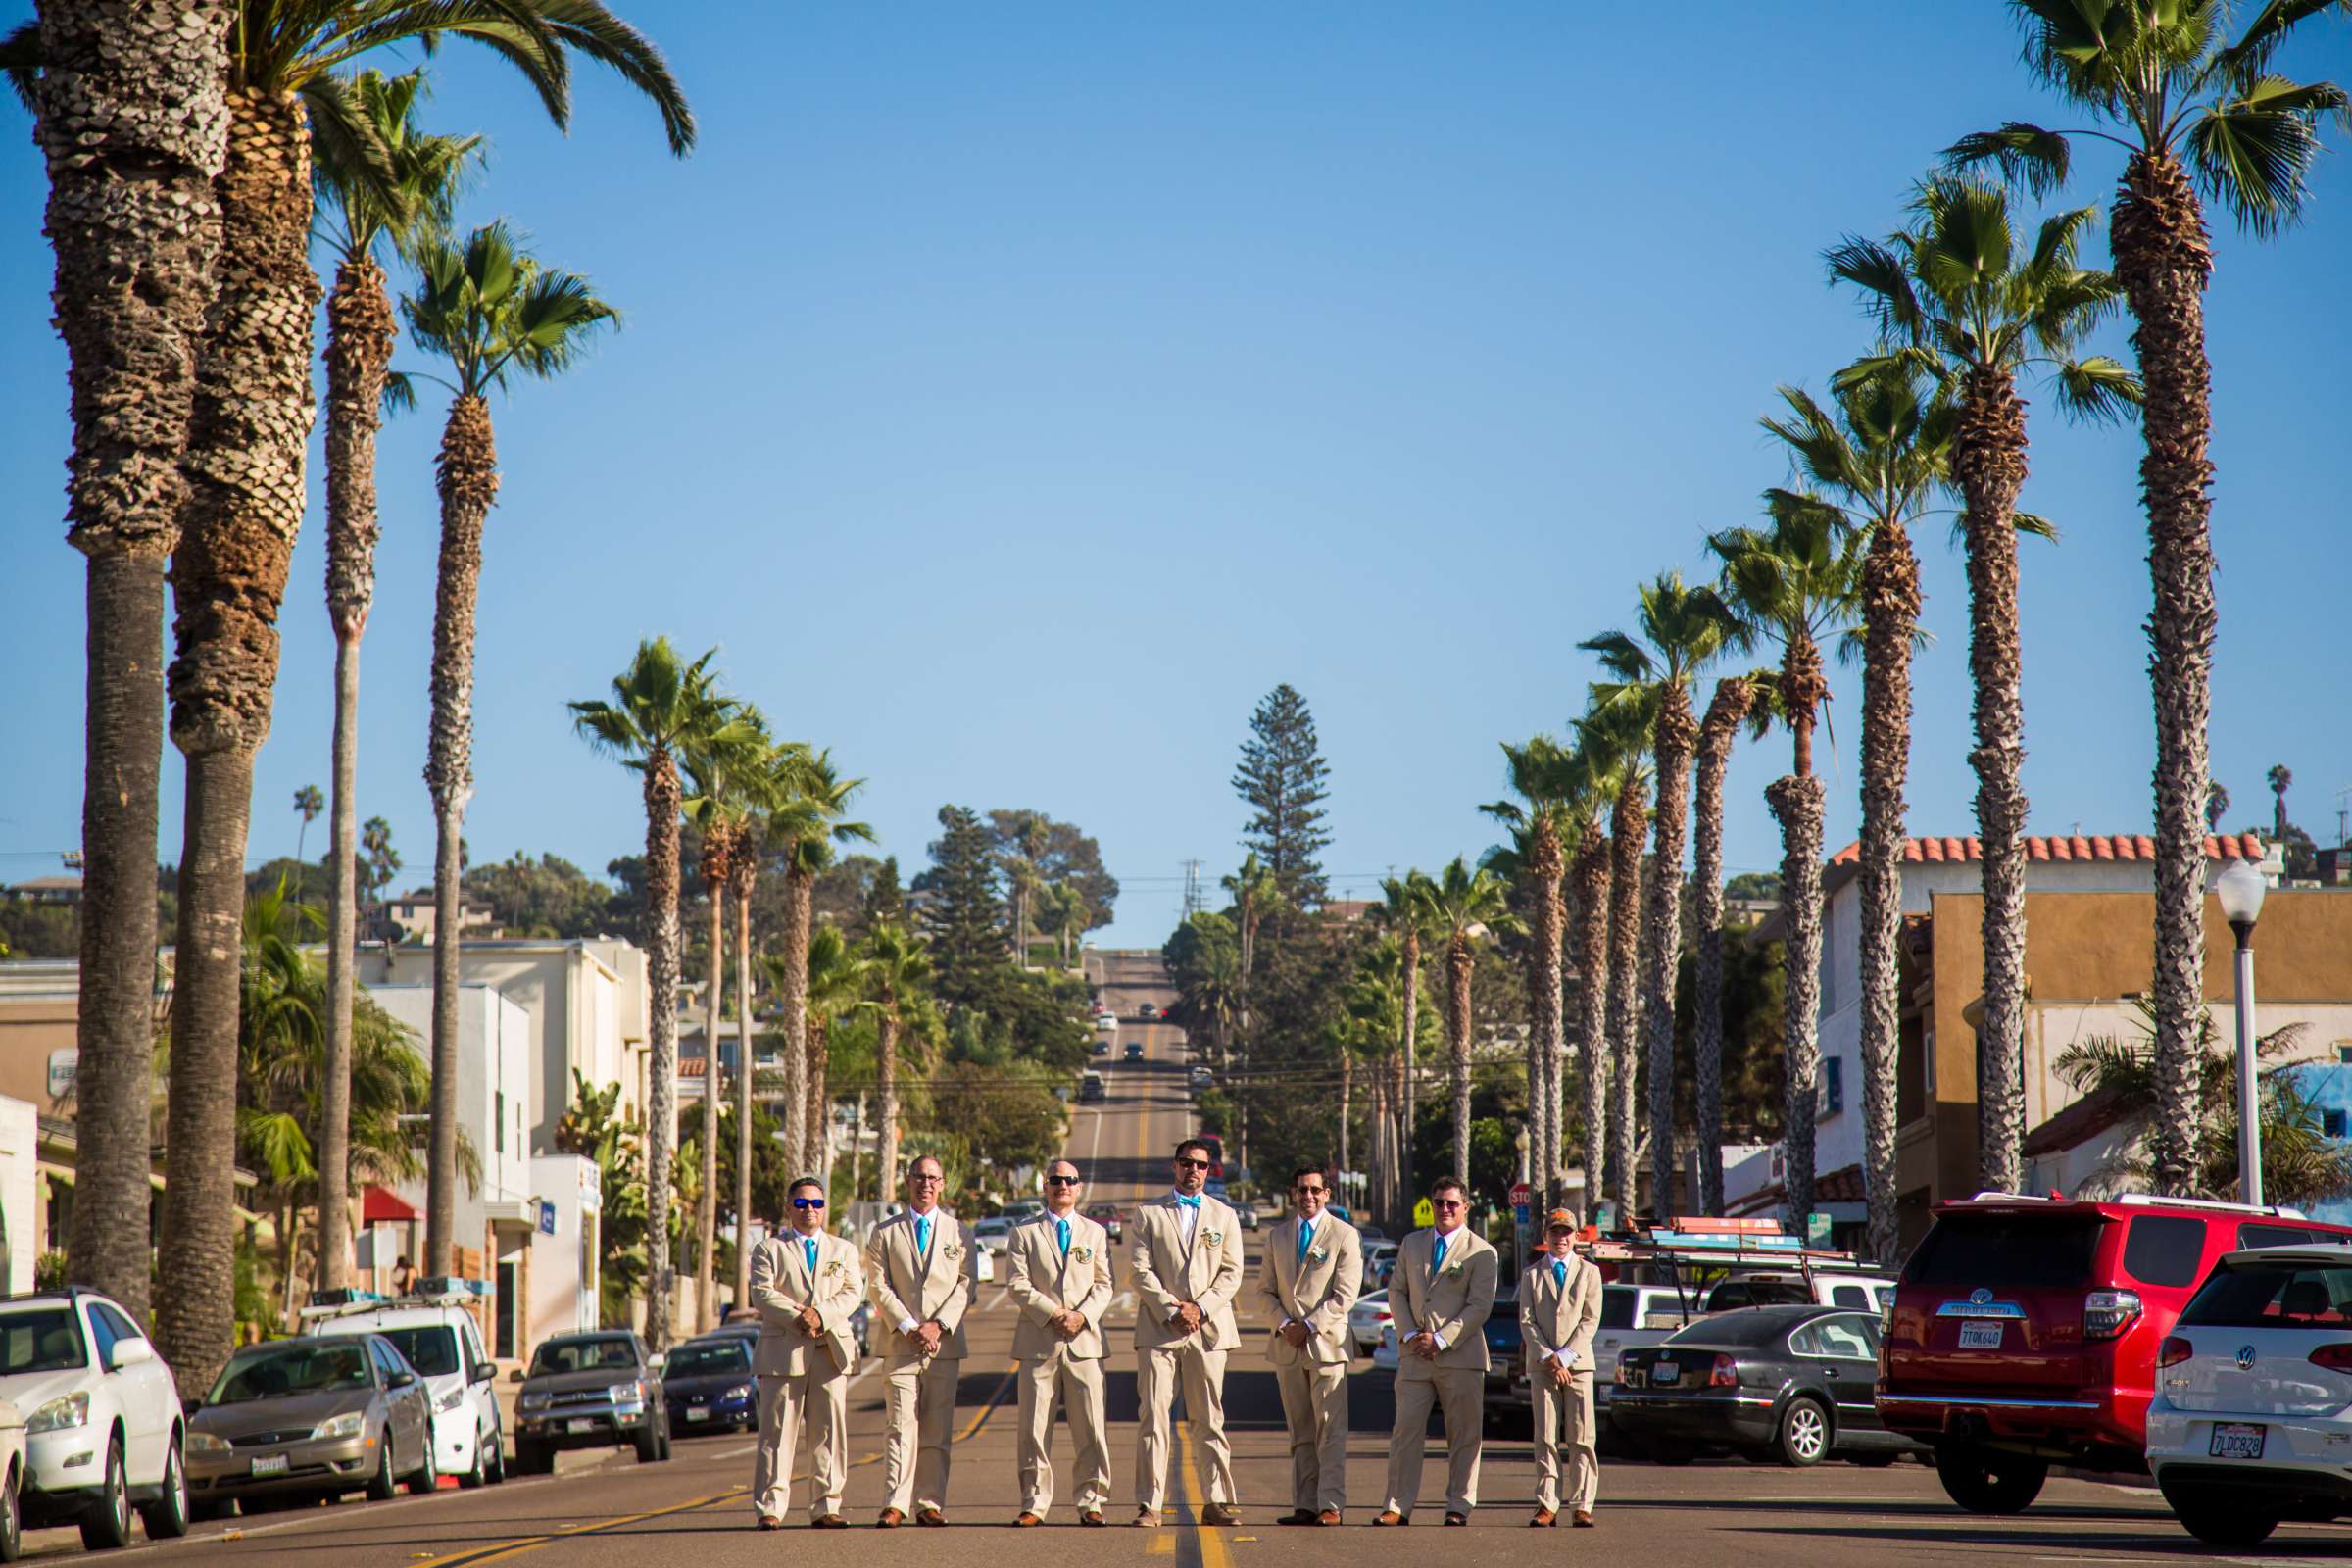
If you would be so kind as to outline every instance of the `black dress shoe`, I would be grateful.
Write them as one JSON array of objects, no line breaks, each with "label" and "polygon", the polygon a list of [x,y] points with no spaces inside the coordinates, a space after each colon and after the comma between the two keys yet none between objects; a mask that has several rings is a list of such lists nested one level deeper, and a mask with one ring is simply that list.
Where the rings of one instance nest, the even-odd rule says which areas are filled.
[{"label": "black dress shoe", "polygon": [[1315,1515],[1306,1509],[1295,1509],[1292,1513],[1279,1517],[1275,1523],[1282,1526],[1303,1526],[1315,1524]]},{"label": "black dress shoe", "polygon": [[1448,1511],[1445,1517],[1444,1522],[1446,1526],[1454,1527],[1466,1527],[1468,1522],[1467,1517],[1464,1513]]}]

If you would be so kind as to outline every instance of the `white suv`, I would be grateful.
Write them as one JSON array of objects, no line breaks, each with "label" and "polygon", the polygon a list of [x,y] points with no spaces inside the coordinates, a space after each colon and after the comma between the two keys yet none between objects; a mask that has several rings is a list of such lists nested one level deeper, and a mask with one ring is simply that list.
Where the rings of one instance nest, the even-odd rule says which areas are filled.
[{"label": "white suv", "polygon": [[493,1364],[483,1353],[474,1320],[460,1304],[420,1299],[307,1308],[311,1332],[319,1335],[380,1335],[396,1347],[424,1381],[431,1396],[436,1473],[457,1476],[465,1488],[503,1481],[505,1474],[504,1445]]},{"label": "white suv", "polygon": [[134,1505],[151,1539],[179,1538],[188,1528],[187,1493],[181,1455],[181,1404],[173,1376],[140,1329],[115,1301],[90,1290],[72,1289],[0,1299],[0,1396],[15,1404],[25,1417],[26,1461],[20,1500],[24,1524],[33,1528],[78,1522],[84,1544],[91,1549],[119,1547],[128,1543]]}]

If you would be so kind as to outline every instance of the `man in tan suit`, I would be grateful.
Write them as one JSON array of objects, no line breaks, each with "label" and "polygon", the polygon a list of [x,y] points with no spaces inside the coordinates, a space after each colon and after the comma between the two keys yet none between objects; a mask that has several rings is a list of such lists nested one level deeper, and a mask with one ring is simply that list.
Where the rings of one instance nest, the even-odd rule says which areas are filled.
[{"label": "man in tan suit", "polygon": [[1009,1294],[1018,1310],[1012,1353],[1020,1364],[1018,1462],[1023,1500],[1016,1527],[1040,1526],[1051,1507],[1055,1483],[1050,1448],[1053,1414],[1058,1394],[1075,1445],[1076,1501],[1081,1525],[1101,1528],[1105,1522],[1102,1509],[1109,1491],[1102,1319],[1114,1294],[1115,1280],[1105,1227],[1076,1212],[1082,1181],[1073,1161],[1054,1160],[1046,1174],[1048,1211],[1014,1231],[1009,1246]]},{"label": "man in tan suit", "polygon": [[1433,1402],[1442,1410],[1448,1450],[1446,1525],[1464,1525],[1475,1502],[1483,1434],[1483,1385],[1490,1358],[1483,1328],[1494,1307],[1499,1263],[1495,1250],[1467,1225],[1468,1195],[1461,1183],[1444,1177],[1430,1191],[1437,1226],[1412,1233],[1401,1243],[1391,1280],[1389,1302],[1399,1350],[1386,1505],[1374,1523],[1384,1526],[1405,1525],[1416,1502],[1424,1456],[1427,1421]]},{"label": "man in tan suit", "polygon": [[1592,1528],[1598,1477],[1594,1425],[1592,1339],[1599,1322],[1604,1287],[1597,1268],[1573,1249],[1580,1222],[1575,1211],[1563,1208],[1550,1211],[1546,1231],[1547,1256],[1538,1258],[1523,1275],[1519,1290],[1519,1311],[1534,1408],[1534,1453],[1537,1469],[1537,1510],[1530,1522],[1533,1527],[1555,1526],[1561,1505],[1562,1454],[1567,1455],[1568,1496],[1575,1527]]},{"label": "man in tan suit", "polygon": [[1303,1166],[1294,1173],[1291,1191],[1295,1216],[1274,1227],[1264,1243],[1256,1284],[1256,1299],[1276,1326],[1268,1343],[1288,1428],[1293,1467],[1294,1509],[1279,1524],[1338,1526],[1344,1517],[1346,1449],[1348,1426],[1347,1318],[1360,1291],[1362,1272],[1360,1239],[1353,1227],[1325,1211],[1331,1193],[1328,1176],[1321,1166]]},{"label": "man in tan suit", "polygon": [[1211,1163],[1206,1145],[1189,1138],[1178,1145],[1171,1164],[1174,1192],[1137,1211],[1134,1224],[1133,1278],[1139,1299],[1136,1324],[1138,1417],[1137,1527],[1157,1528],[1166,1488],[1171,1405],[1181,1384],[1192,1434],[1205,1459],[1207,1499],[1200,1522],[1216,1527],[1238,1523],[1230,1451],[1224,1429],[1222,1388],[1226,1354],[1239,1337],[1232,1304],[1243,1284],[1244,1262],[1238,1215],[1229,1205],[1202,1193]]},{"label": "man in tan suit", "polygon": [[887,1422],[885,1479],[888,1500],[877,1523],[894,1529],[911,1513],[919,1526],[944,1526],[950,1441],[961,1361],[967,1350],[962,1320],[977,1284],[977,1250],[956,1217],[937,1206],[945,1177],[938,1160],[925,1155],[911,1162],[906,1175],[907,1210],[876,1227],[865,1250],[876,1324],[886,1330]]},{"label": "man in tan suit", "polygon": [[825,1194],[817,1180],[803,1177],[788,1190],[793,1228],[757,1246],[750,1260],[750,1297],[761,1319],[754,1362],[760,1389],[760,1424],[755,1468],[754,1499],[760,1530],[781,1529],[787,1508],[797,1442],[806,1420],[810,1446],[811,1526],[823,1529],[847,1528],[841,1510],[848,1466],[847,1381],[858,1359],[850,1321],[863,1293],[862,1269],[856,1246],[824,1232]]}]

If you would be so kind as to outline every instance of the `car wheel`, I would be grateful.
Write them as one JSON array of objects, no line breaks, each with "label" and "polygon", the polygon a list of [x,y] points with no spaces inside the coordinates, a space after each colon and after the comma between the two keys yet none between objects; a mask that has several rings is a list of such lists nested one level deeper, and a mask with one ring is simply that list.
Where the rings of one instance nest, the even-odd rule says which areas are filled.
[{"label": "car wheel", "polygon": [[477,1431],[472,1460],[467,1470],[458,1477],[460,1488],[466,1490],[476,1489],[486,1484],[488,1477],[488,1436]]},{"label": "car wheel", "polygon": [[14,1562],[20,1554],[22,1545],[21,1484],[21,1471],[12,1470],[0,1492],[0,1562]]},{"label": "car wheel", "polygon": [[109,1439],[99,1490],[79,1522],[84,1548],[92,1550],[117,1549],[127,1544],[131,1529],[131,1515],[121,1439],[117,1436]]},{"label": "car wheel", "polygon": [[1991,1516],[2019,1513],[2034,1500],[2047,1478],[2047,1462],[1950,1444],[1937,1449],[1935,1462],[1938,1478],[1951,1499],[1967,1510]]},{"label": "car wheel", "polygon": [[1790,1400],[1784,1410],[1778,1433],[1778,1454],[1783,1463],[1792,1467],[1808,1467],[1818,1464],[1828,1453],[1831,1441],[1829,1419],[1823,1406],[1811,1397],[1799,1396]]},{"label": "car wheel", "polygon": [[503,1430],[494,1426],[488,1436],[489,1457],[487,1475],[489,1483],[493,1485],[501,1484],[506,1479],[507,1467],[503,1434]]},{"label": "car wheel", "polygon": [[636,1458],[639,1463],[655,1463],[662,1457],[660,1433],[657,1427],[650,1422],[634,1436],[633,1443]]},{"label": "car wheel", "polygon": [[2280,1521],[2278,1515],[2204,1500],[2182,1502],[2167,1496],[2180,1523],[2188,1532],[2207,1544],[2227,1548],[2242,1548],[2255,1546],[2271,1536]]},{"label": "car wheel", "polygon": [[366,1494],[370,1501],[390,1500],[397,1493],[395,1458],[390,1429],[388,1425],[379,1439],[378,1463],[367,1486]]},{"label": "car wheel", "polygon": [[189,1521],[188,1497],[179,1441],[175,1437],[169,1446],[165,1470],[157,1498],[139,1508],[140,1519],[150,1540],[173,1540],[186,1535]]},{"label": "car wheel", "polygon": [[413,1495],[427,1495],[438,1489],[437,1455],[428,1422],[423,1438],[423,1458],[417,1469],[407,1481],[408,1489]]}]

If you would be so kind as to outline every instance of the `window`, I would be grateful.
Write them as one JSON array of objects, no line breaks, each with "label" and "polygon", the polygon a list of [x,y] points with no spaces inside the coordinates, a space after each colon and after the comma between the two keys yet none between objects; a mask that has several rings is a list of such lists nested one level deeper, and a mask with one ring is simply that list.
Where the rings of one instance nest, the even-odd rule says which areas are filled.
[{"label": "window", "polygon": [[1841,1113],[1843,1108],[1842,1076],[1842,1057],[1828,1056],[1821,1060],[1816,1099],[1816,1120],[1833,1117]]},{"label": "window", "polygon": [[2237,1248],[2252,1249],[2278,1246],[2302,1245],[2314,1241],[2313,1233],[2301,1227],[2254,1222],[2248,1222],[2240,1225],[2237,1235]]},{"label": "window", "polygon": [[1789,1337],[1789,1350],[1794,1355],[1806,1358],[1830,1358],[1859,1360],[1876,1359],[1875,1340],[1862,1328],[1872,1320],[1843,1314],[1808,1322]]},{"label": "window", "polygon": [[445,1375],[459,1371],[456,1338],[448,1327],[437,1325],[408,1328],[396,1328],[383,1331],[384,1337],[416,1371],[427,1376]]},{"label": "window", "polygon": [[2340,1041],[2335,1044],[2335,1052],[2339,1064],[2352,1065],[2352,1041]]},{"label": "window", "polygon": [[503,1092],[494,1093],[494,1152],[503,1154],[506,1151],[506,1103]]},{"label": "window", "polygon": [[103,1322],[111,1333],[113,1342],[143,1339],[144,1335],[131,1321],[117,1309],[103,1302],[93,1303],[92,1316]]},{"label": "window", "polygon": [[2346,1111],[2339,1108],[2327,1108],[2322,1111],[2321,1123],[2324,1136],[2339,1139],[2346,1135]]},{"label": "window", "polygon": [[2093,1254],[2104,1221],[2088,1216],[2050,1216],[1994,1212],[1950,1214],[1937,1220],[1905,1266],[1906,1282],[1965,1291],[1977,1288],[2075,1288],[2089,1283]]},{"label": "window", "polygon": [[1833,1288],[1831,1295],[1831,1303],[1839,1306],[1867,1309],[1872,1305],[1867,1289],[1859,1285],[1839,1285]]},{"label": "window", "polygon": [[2315,1264],[2288,1266],[2256,1264],[2239,1267],[2222,1266],[2193,1298],[2179,1321],[2184,1326],[2250,1328],[2292,1327],[2338,1327],[2352,1320],[2352,1269]]},{"label": "window", "polygon": [[2132,1218],[2127,1235],[2124,1258],[2124,1271],[2142,1283],[2163,1286],[2186,1286],[2197,1282],[2205,1239],[2205,1221],[2195,1218],[2142,1214]]},{"label": "window", "polygon": [[104,1311],[94,1302],[89,1313],[89,1323],[95,1353],[96,1364],[100,1370],[112,1370],[112,1349],[122,1336],[113,1324],[107,1321]]},{"label": "window", "polygon": [[0,1318],[0,1375],[58,1371],[79,1368],[85,1364],[85,1346],[74,1312],[69,1307],[14,1312]]}]

